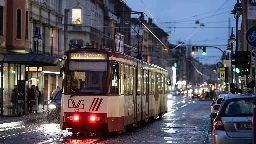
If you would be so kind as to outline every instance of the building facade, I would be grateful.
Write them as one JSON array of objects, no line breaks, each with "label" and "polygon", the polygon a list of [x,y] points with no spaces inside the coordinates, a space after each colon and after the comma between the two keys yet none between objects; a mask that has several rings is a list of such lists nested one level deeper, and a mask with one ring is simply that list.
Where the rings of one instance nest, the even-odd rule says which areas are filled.
[{"label": "building facade", "polygon": [[104,11],[103,2],[100,0],[76,0],[78,1],[72,0],[73,1],[65,0],[67,1],[63,1],[62,7],[64,15],[65,15],[63,24],[66,29],[64,32],[64,41],[66,50],[68,49],[80,47],[85,47],[89,45],[94,48],[102,48],[103,46],[104,15]]},{"label": "building facade", "polygon": [[[62,16],[61,15],[59,9],[60,0],[19,0],[19,2],[12,0],[4,0],[0,4],[6,4],[0,8],[0,17],[7,20],[2,21],[3,33],[5,33],[6,39],[0,39],[2,43],[0,43],[7,46],[1,46],[1,52],[0,56],[1,60],[1,77],[4,77],[1,80],[1,115],[17,115],[17,97],[13,93],[19,89],[23,92],[24,96],[23,98],[24,102],[23,108],[23,112],[27,113],[28,106],[27,95],[27,90],[33,85],[38,86],[43,95],[47,99],[51,90],[48,85],[44,85],[45,77],[48,77],[48,72],[54,73],[53,68],[58,69],[57,67],[59,58],[63,54],[63,50],[61,50],[60,46],[62,42],[58,39],[61,37],[61,30],[62,26],[59,22]],[[58,83],[58,80],[57,80],[51,83]],[[1,8],[3,8],[3,13],[1,13]],[[42,96],[41,101],[45,100]],[[55,73],[53,77],[57,77]],[[50,71],[46,72],[48,68]],[[0,35],[1,33],[1,27],[0,29]],[[52,66],[49,68],[46,66]]]},{"label": "building facade", "polygon": [[[135,18],[131,18],[131,26],[133,31],[131,31],[131,45],[135,47],[133,47],[131,55],[134,56],[138,55],[138,52],[141,52],[142,60],[152,63],[164,68],[171,65],[168,65],[168,61],[171,60],[171,53],[168,47],[168,40],[167,42],[168,36],[169,35],[151,21],[153,20],[149,18],[148,21],[142,20],[145,25],[145,26],[142,25],[139,19]],[[155,34],[153,36],[152,32],[153,33]]]}]

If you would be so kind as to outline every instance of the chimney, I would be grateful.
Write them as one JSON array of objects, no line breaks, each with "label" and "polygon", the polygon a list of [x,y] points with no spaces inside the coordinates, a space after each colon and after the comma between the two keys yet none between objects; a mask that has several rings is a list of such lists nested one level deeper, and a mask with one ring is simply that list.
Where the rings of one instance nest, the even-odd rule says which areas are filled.
[{"label": "chimney", "polygon": [[152,18],[148,18],[148,23],[151,24],[152,24]]}]

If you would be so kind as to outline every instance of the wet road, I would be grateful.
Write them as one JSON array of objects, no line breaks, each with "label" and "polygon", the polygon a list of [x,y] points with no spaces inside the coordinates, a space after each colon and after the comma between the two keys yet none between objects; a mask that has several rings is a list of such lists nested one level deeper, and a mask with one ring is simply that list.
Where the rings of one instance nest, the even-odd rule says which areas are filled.
[{"label": "wet road", "polygon": [[139,128],[135,131],[113,136],[104,137],[94,136],[72,136],[72,133],[65,131],[59,130],[59,123],[48,123],[45,119],[41,119],[26,121],[22,121],[6,124],[0,126],[0,143],[13,144],[23,144],[56,143],[68,143],[72,144],[85,143],[105,143],[109,144],[128,143],[128,144],[133,143],[139,144],[148,143],[174,143],[183,144],[187,143],[189,144],[194,143],[198,144],[204,143],[208,143],[208,138],[207,140],[209,125],[210,101],[203,101],[193,100],[189,97],[183,96],[172,96],[168,101],[168,113],[164,115],[162,119],[149,124],[145,127]]}]

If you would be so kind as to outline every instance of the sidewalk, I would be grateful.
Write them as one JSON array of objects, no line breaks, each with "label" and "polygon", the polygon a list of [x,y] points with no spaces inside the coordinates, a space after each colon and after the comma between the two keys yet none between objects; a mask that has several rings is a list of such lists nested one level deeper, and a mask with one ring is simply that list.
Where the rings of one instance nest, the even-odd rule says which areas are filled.
[{"label": "sidewalk", "polygon": [[34,114],[29,114],[25,115],[18,117],[20,116],[10,117],[1,117],[0,115],[0,125],[6,123],[16,122],[21,121],[33,120],[37,119],[41,119],[46,117],[46,112],[43,111],[43,105],[39,105],[39,110],[37,114],[33,113]]}]

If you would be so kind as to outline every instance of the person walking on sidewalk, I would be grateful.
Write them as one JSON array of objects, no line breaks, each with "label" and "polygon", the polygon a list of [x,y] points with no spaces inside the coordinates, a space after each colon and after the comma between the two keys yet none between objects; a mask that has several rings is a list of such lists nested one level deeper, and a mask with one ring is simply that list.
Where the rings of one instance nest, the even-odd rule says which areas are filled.
[{"label": "person walking on sidewalk", "polygon": [[17,110],[18,116],[21,116],[23,113],[23,108],[24,100],[23,102],[24,96],[24,95],[20,87],[18,90],[17,96],[18,94],[18,99]]},{"label": "person walking on sidewalk", "polygon": [[53,90],[52,94],[52,98],[54,98],[57,94],[60,90],[61,91],[60,87],[58,85],[55,90]]},{"label": "person walking on sidewalk", "polygon": [[34,110],[36,114],[37,114],[39,110],[39,106],[38,101],[39,93],[35,86],[34,85],[34,89],[35,97],[32,109],[33,112]]},{"label": "person walking on sidewalk", "polygon": [[29,113],[32,113],[32,108],[34,104],[35,98],[35,85],[32,85],[28,92],[27,102],[28,106],[28,109]]}]

